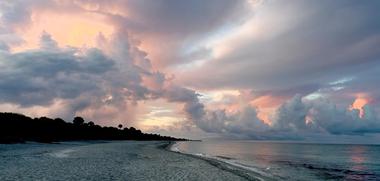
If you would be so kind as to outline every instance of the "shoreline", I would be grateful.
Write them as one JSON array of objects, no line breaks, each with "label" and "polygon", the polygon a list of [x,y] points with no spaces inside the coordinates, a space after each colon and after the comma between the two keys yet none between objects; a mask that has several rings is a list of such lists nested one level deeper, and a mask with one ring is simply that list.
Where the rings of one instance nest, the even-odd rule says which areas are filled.
[{"label": "shoreline", "polygon": [[138,180],[154,180],[163,181],[186,180],[234,180],[238,181],[249,180],[257,180],[259,179],[248,177],[242,177],[232,172],[213,165],[202,159],[185,155],[167,150],[168,146],[175,142],[169,141],[110,141],[103,143],[83,142],[79,143],[67,142],[62,142],[59,144],[46,144],[36,143],[0,145],[0,157],[2,157],[2,162],[0,165],[0,180],[113,180],[117,179]]},{"label": "shoreline", "polygon": [[192,154],[182,152],[175,150],[172,149],[174,145],[181,141],[171,141],[161,148],[165,149],[167,151],[174,153],[183,155],[188,156],[192,158],[202,160],[207,162],[207,163],[220,169],[231,173],[249,180],[261,180],[259,181],[276,180],[273,178],[271,178],[260,173],[247,167],[246,167],[225,161],[215,158],[211,157],[203,156]]},{"label": "shoreline", "polygon": [[[173,147],[179,141],[130,141],[131,143],[136,144],[141,144],[146,145],[151,145],[157,149],[162,150],[171,154],[175,154],[202,161],[211,166],[222,171],[228,172],[239,177],[249,180],[276,180],[253,170],[249,168],[245,168],[243,165],[239,165],[215,158],[185,153],[172,149]],[[57,152],[59,153],[53,155],[65,155],[57,158],[60,158],[68,157],[73,151],[65,152],[66,150],[77,149],[78,145],[79,147],[86,146],[84,147],[90,146],[106,144],[115,144],[125,142],[120,140],[114,141],[104,140],[100,141],[99,140],[95,141],[71,141],[57,142],[53,144],[52,143],[48,143],[28,142],[20,144],[14,144],[20,146],[27,148],[29,144],[30,145],[38,145],[41,147],[61,147],[65,150]],[[7,146],[13,146],[8,144],[7,144]]]}]

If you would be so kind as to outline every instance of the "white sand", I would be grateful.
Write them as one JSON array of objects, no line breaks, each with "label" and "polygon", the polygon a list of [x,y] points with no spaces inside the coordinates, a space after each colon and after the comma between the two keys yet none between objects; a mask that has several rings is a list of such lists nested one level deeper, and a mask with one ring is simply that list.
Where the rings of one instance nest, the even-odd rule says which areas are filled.
[{"label": "white sand", "polygon": [[170,180],[231,180],[235,181],[242,180],[250,180],[255,179],[241,170],[237,170],[221,163],[203,160],[190,156],[168,151],[163,148],[168,142],[148,142],[126,141],[119,142],[95,143],[77,143],[47,144],[30,144],[0,145],[0,180],[142,180],[161,180],[165,181]]}]

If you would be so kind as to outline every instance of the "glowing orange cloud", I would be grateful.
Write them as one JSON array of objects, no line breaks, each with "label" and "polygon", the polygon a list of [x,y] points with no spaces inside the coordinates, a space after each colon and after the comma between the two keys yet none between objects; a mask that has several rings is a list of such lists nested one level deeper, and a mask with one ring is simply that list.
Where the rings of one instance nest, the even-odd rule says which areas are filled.
[{"label": "glowing orange cloud", "polygon": [[370,102],[369,101],[367,98],[366,98],[359,96],[359,98],[358,96],[352,104],[350,108],[350,110],[354,109],[358,109],[359,111],[359,117],[362,118],[363,118],[364,114],[364,112],[363,107]]},{"label": "glowing orange cloud", "polygon": [[251,101],[250,104],[256,106],[266,108],[271,108],[279,106],[280,104],[284,102],[285,98],[272,96],[268,95],[264,95],[266,96],[261,96]]},{"label": "glowing orange cloud", "polygon": [[278,97],[267,95],[263,96],[261,96],[250,101],[250,105],[251,105],[258,108],[258,112],[257,114],[258,118],[262,120],[267,124],[271,125],[272,123],[272,121],[270,119],[271,116],[269,115],[273,114],[274,110],[284,102],[285,98],[283,97]]},{"label": "glowing orange cloud", "polygon": [[257,117],[265,123],[269,125],[272,125],[272,122],[270,118],[270,114],[274,111],[271,109],[259,109],[257,113]]},{"label": "glowing orange cloud", "polygon": [[85,12],[81,13],[72,13],[74,14],[60,12],[56,13],[51,11],[39,11],[37,12],[33,12],[31,16],[31,23],[26,27],[18,28],[17,33],[25,40],[25,44],[19,47],[13,47],[13,51],[21,51],[27,49],[37,48],[39,45],[39,38],[42,32],[45,31],[51,35],[53,39],[57,42],[59,46],[88,47],[94,47],[96,44],[96,38],[100,33],[107,37],[111,36],[114,31],[114,27],[107,23],[107,19],[103,16],[98,14]]}]

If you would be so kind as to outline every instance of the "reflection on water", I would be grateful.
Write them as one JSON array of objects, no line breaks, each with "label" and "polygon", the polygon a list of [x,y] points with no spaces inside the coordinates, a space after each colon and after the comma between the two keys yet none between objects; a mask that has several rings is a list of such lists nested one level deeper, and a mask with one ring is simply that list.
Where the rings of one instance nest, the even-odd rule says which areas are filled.
[{"label": "reflection on water", "polygon": [[[369,169],[365,166],[366,160],[367,162],[365,155],[367,151],[367,147],[366,146],[358,145],[353,145],[349,151],[350,157],[352,164],[350,168],[350,170],[356,171],[359,172],[365,172]],[[350,180],[366,180],[366,174],[347,174],[345,178],[345,179]]]},{"label": "reflection on water", "polygon": [[328,144],[285,143],[281,142],[266,142],[244,141],[205,141],[201,142],[183,142],[176,145],[181,151],[193,154],[200,154],[232,160],[251,167],[259,169],[270,174],[274,177],[284,180],[353,180],[380,180],[380,146],[372,145],[350,145]]},{"label": "reflection on water", "polygon": [[365,156],[364,155],[367,151],[365,146],[357,145],[359,146],[353,146],[351,150],[350,151],[350,156],[351,160],[354,164],[352,168],[355,170],[363,171],[366,168],[363,165],[363,164],[366,160]]}]

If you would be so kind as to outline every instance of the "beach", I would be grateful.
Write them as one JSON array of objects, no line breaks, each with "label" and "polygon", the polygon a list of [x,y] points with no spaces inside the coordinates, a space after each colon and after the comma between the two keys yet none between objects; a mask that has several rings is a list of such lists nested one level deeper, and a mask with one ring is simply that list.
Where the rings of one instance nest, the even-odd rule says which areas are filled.
[{"label": "beach", "polygon": [[165,141],[114,141],[110,142],[65,142],[57,144],[42,144],[36,143],[0,145],[0,180],[166,180],[232,180],[236,181],[243,180],[256,180],[255,175],[244,170],[212,160],[208,160],[200,159],[194,156],[173,152],[167,149],[170,143]]}]

